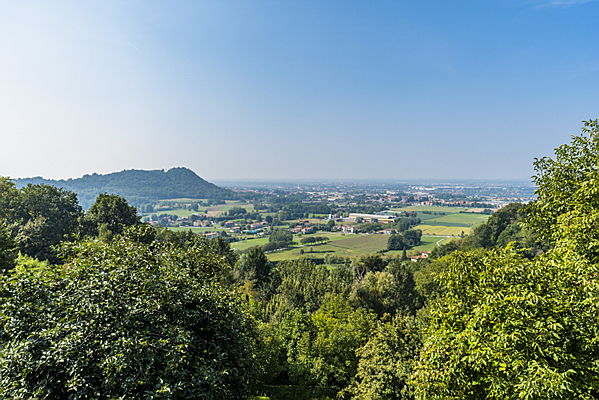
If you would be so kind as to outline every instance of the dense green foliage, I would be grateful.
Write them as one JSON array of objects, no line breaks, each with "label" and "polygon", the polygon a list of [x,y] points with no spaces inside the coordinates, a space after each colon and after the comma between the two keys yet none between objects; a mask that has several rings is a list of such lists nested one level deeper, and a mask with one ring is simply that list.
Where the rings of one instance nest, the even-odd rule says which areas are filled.
[{"label": "dense green foliage", "polygon": [[271,233],[269,237],[269,242],[262,248],[266,251],[270,251],[278,249],[285,248],[293,244],[293,235],[287,229],[274,229]]},{"label": "dense green foliage", "polygon": [[201,246],[191,245],[184,250],[170,243],[159,243],[152,240],[154,234],[152,228],[132,229],[108,244],[97,241],[85,242],[64,248],[69,257],[65,265],[52,265],[22,258],[15,269],[0,281],[2,297],[0,306],[0,398],[76,398],[170,398],[174,399],[205,398],[223,399],[240,398],[246,392],[252,372],[252,328],[235,299],[217,282],[226,263],[220,258],[202,251]]},{"label": "dense green foliage", "polygon": [[10,232],[11,239],[17,243],[20,251],[27,255],[41,259],[54,260],[56,256],[53,247],[79,233],[80,220],[83,216],[83,212],[78,202],[75,194],[49,185],[30,185],[18,190],[10,180],[2,178],[0,182],[0,221]]},{"label": "dense green foliage", "polygon": [[409,229],[402,233],[393,234],[389,236],[387,247],[388,250],[402,250],[409,249],[420,244],[422,236],[422,231],[415,229]]},{"label": "dense green foliage", "polygon": [[399,315],[390,320],[382,320],[378,324],[369,340],[357,352],[359,359],[358,366],[354,381],[345,391],[351,398],[379,400],[388,399],[407,399],[412,398],[412,392],[408,383],[420,346],[419,330],[413,318]]},{"label": "dense green foliage", "polygon": [[125,198],[117,195],[104,193],[99,195],[94,203],[87,212],[85,218],[86,222],[90,224],[90,229],[97,234],[99,231],[103,231],[103,236],[122,233],[123,229],[128,226],[139,224],[140,220],[136,208],[129,205]]},{"label": "dense green foliage", "polygon": [[[428,308],[429,319],[425,342],[415,374],[413,383],[418,397],[438,399],[458,398],[591,399],[599,397],[599,272],[595,247],[596,223],[599,219],[599,203],[595,200],[599,173],[599,147],[588,148],[590,143],[597,143],[599,133],[595,122],[587,123],[582,136],[573,138],[572,144],[558,148],[556,160],[544,159],[536,163],[539,200],[528,208],[532,214],[525,227],[551,244],[546,252],[529,261],[517,250],[518,240],[504,248],[466,252],[456,252],[441,260],[433,274],[435,296]],[[492,226],[500,225],[489,219]]]},{"label": "dense green foliage", "polygon": [[4,222],[0,222],[0,270],[4,270],[12,268],[14,266],[14,262],[17,257],[17,251],[18,249],[17,244],[14,240],[9,229]]}]

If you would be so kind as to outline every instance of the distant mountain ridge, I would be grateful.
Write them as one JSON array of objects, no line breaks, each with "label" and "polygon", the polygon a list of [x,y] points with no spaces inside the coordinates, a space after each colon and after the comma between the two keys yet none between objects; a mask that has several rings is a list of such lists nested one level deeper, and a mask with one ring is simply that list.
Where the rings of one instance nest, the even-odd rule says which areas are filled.
[{"label": "distant mountain ridge", "polygon": [[59,187],[77,193],[80,202],[84,208],[88,208],[94,201],[98,194],[102,193],[117,194],[123,196],[131,203],[135,205],[158,200],[180,198],[234,199],[236,195],[233,191],[221,188],[203,179],[190,169],[182,167],[178,167],[167,170],[127,170],[106,174],[88,174],[80,178],[61,180],[52,180],[39,177],[15,179],[16,186],[20,187],[30,184],[47,184]]}]

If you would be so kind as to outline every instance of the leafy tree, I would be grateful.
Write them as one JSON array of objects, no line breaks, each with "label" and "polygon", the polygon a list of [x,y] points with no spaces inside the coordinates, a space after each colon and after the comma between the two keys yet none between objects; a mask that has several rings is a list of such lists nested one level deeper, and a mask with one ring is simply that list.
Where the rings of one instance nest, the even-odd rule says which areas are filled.
[{"label": "leafy tree", "polygon": [[279,243],[288,245],[292,243],[293,241],[293,235],[288,230],[284,229],[274,229],[269,238],[269,242]]},{"label": "leafy tree", "polygon": [[0,222],[0,270],[12,268],[14,266],[14,262],[17,257],[18,249],[17,245],[13,238],[9,229],[4,223]]},{"label": "leafy tree", "polygon": [[414,318],[397,315],[393,319],[379,322],[372,336],[364,346],[357,350],[359,360],[356,374],[352,383],[344,392],[354,399],[389,400],[412,399],[413,394],[408,382],[421,345],[419,330]]},{"label": "leafy tree", "polygon": [[403,235],[405,242],[409,247],[413,247],[418,245],[421,243],[422,231],[417,229],[409,229],[403,233]]},{"label": "leafy tree", "polygon": [[387,250],[401,250],[406,249],[407,245],[404,240],[404,238],[402,234],[392,234],[391,236],[390,234],[387,244]]},{"label": "leafy tree", "polygon": [[511,203],[493,213],[486,222],[475,227],[471,235],[466,236],[459,240],[452,240],[434,249],[432,256],[435,258],[448,254],[458,249],[465,250],[470,250],[478,248],[489,248],[506,246],[509,242],[514,242],[513,246],[518,249],[530,259],[548,248],[541,242],[538,236],[526,223],[527,217],[527,206],[520,203]]},{"label": "leafy tree", "polygon": [[23,253],[38,259],[56,261],[56,256],[52,248],[78,232],[80,219],[83,213],[75,194],[49,185],[34,185],[30,184],[20,190],[20,213],[23,217],[16,239]]},{"label": "leafy tree", "polygon": [[290,371],[293,381],[300,384],[325,388],[332,388],[338,391],[347,386],[356,372],[358,361],[356,350],[364,345],[369,338],[375,322],[375,315],[364,309],[355,310],[339,295],[327,297],[322,306],[312,315],[299,311],[290,312],[281,325],[284,346],[287,350]]},{"label": "leafy tree", "polygon": [[293,235],[288,230],[284,229],[274,229],[271,233],[269,237],[269,243],[263,246],[264,251],[270,251],[282,248],[288,247],[293,244]]},{"label": "leafy tree", "polygon": [[331,288],[329,281],[330,272],[323,266],[317,266],[313,262],[305,260],[294,260],[279,263],[275,270],[276,278],[279,283],[278,285],[277,292],[269,305],[272,314],[280,316],[291,309],[298,308],[302,308],[312,312],[316,310],[320,305],[324,296]]},{"label": "leafy tree", "polygon": [[572,137],[571,143],[562,145],[555,149],[555,158],[545,157],[535,160],[534,164],[536,173],[533,179],[537,187],[537,200],[531,204],[529,210],[530,216],[528,222],[544,242],[553,243],[558,239],[554,236],[559,219],[575,208],[581,206],[581,197],[572,196],[581,189],[587,192],[591,189],[587,186],[598,175],[599,155],[599,120],[585,121],[580,135]]},{"label": "leafy tree", "polygon": [[394,262],[389,265],[385,271],[368,272],[363,278],[354,282],[350,296],[350,301],[354,306],[368,308],[381,316],[385,314],[406,313],[415,313],[417,309],[421,306],[421,299],[415,288],[415,283],[412,273],[406,265],[399,262]]},{"label": "leafy tree", "polygon": [[258,289],[261,289],[270,283],[272,266],[268,259],[260,247],[255,247],[248,249],[248,251],[242,255],[237,263],[237,269],[242,279],[247,279],[253,282]]},{"label": "leafy tree", "polygon": [[569,261],[572,254],[561,257],[545,255],[532,262],[523,258],[512,249],[496,249],[466,253],[456,252],[447,257],[447,267],[435,278],[443,293],[429,306],[430,322],[427,337],[414,378],[414,385],[418,398],[437,399],[457,398],[472,399],[532,398],[537,399],[594,398],[599,382],[599,367],[596,362],[599,357],[599,306],[597,284],[591,277],[599,272],[596,266]]},{"label": "leafy tree", "polygon": [[245,208],[241,207],[232,207],[227,213],[229,217],[237,218],[241,218],[243,217],[247,214],[247,210]]},{"label": "leafy tree", "polygon": [[444,263],[435,277],[438,296],[429,305],[430,325],[414,378],[415,391],[420,398],[469,398],[590,399],[599,397],[599,280],[599,249],[599,202],[596,195],[599,184],[599,127],[597,121],[585,122],[582,135],[573,137],[571,144],[557,147],[555,159],[543,158],[535,162],[538,199],[529,206],[527,223],[542,240],[552,244],[547,252],[529,260],[512,248],[453,253],[439,261]]},{"label": "leafy tree", "polygon": [[140,218],[137,214],[136,208],[128,204],[125,198],[114,194],[105,194],[99,194],[94,203],[86,213],[85,219],[90,222],[96,231],[103,230],[107,230],[114,234],[118,234],[122,232],[125,227],[140,223]]},{"label": "leafy tree", "polygon": [[25,217],[22,212],[20,201],[20,194],[13,181],[5,177],[0,177],[0,221],[4,221],[9,224],[14,223]]},{"label": "leafy tree", "polygon": [[363,256],[357,259],[352,262],[352,269],[356,278],[359,279],[363,278],[367,272],[374,271],[381,271],[386,267],[386,262],[380,255],[371,255]]},{"label": "leafy tree", "polygon": [[305,245],[308,244],[321,243],[329,241],[329,237],[319,236],[310,236],[300,239],[300,243]]},{"label": "leafy tree", "polygon": [[128,231],[108,244],[96,241],[73,244],[65,248],[68,264],[57,266],[22,258],[15,269],[0,279],[0,398],[45,398],[49,399],[120,398],[140,399],[159,398],[179,399],[200,398],[224,399],[244,398],[253,369],[252,341],[252,327],[233,296],[215,280],[221,270],[227,268],[220,257],[204,252],[194,245],[184,250],[172,244],[153,242],[151,228],[142,226]]}]

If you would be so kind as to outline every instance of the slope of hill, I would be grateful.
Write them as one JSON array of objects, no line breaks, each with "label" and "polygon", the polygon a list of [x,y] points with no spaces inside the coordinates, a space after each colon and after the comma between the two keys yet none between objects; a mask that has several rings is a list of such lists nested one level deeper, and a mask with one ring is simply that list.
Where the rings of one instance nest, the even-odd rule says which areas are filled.
[{"label": "slope of hill", "polygon": [[142,203],[163,199],[186,198],[235,199],[237,194],[229,190],[221,188],[203,179],[189,169],[180,167],[167,170],[127,170],[103,175],[97,174],[85,175],[81,178],[62,180],[49,180],[41,177],[18,179],[14,180],[19,188],[30,183],[35,184],[49,184],[69,190],[78,194],[79,200],[83,207],[88,208],[100,193],[113,193],[125,197],[130,203],[138,205]]}]

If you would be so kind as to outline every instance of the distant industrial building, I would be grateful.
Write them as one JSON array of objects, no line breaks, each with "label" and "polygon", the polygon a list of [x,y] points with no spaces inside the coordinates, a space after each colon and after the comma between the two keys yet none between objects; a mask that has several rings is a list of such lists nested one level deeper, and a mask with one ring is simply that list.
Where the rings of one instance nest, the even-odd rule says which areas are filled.
[{"label": "distant industrial building", "polygon": [[369,214],[353,213],[349,213],[349,220],[356,220],[359,218],[366,222],[392,223],[396,221],[397,217],[393,215],[385,215]]}]

